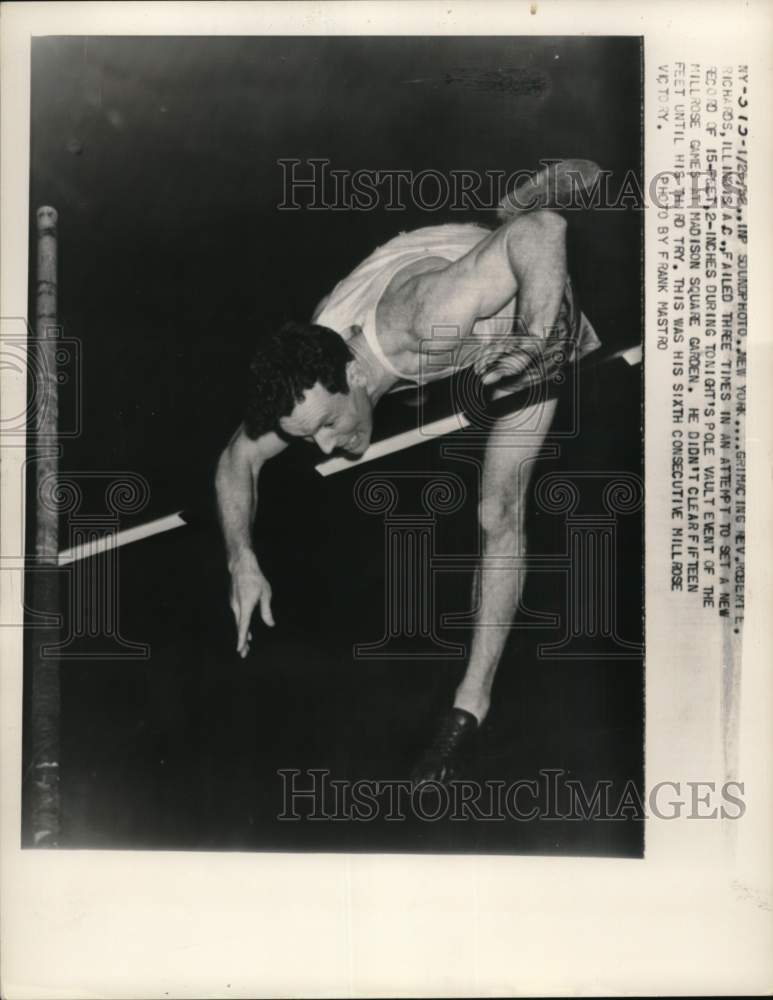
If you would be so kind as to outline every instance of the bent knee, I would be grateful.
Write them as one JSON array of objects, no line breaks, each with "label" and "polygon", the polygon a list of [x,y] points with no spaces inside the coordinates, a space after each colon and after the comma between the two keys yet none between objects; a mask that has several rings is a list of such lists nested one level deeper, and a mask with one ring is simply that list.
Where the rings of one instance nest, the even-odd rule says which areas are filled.
[{"label": "bent knee", "polygon": [[518,505],[505,497],[492,496],[482,498],[478,507],[478,517],[481,528],[488,535],[498,536],[508,533],[516,533],[522,529],[522,517]]}]

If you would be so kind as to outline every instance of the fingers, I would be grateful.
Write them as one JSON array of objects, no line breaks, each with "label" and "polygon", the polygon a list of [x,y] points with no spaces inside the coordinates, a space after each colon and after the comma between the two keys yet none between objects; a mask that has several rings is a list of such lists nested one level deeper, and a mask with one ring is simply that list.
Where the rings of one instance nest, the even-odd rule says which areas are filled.
[{"label": "fingers", "polygon": [[483,378],[491,367],[501,355],[502,349],[500,345],[489,345],[482,348],[473,365],[474,370],[476,375]]},{"label": "fingers", "polygon": [[551,342],[541,341],[535,345],[520,345],[506,352],[487,349],[475,363],[474,368],[483,385],[489,385],[503,379],[517,379],[525,385],[546,380],[573,361],[576,351],[576,345],[569,338]]},{"label": "fingers", "polygon": [[482,384],[487,385],[505,378],[512,378],[520,374],[533,360],[533,349],[523,344],[510,343],[504,346],[499,342],[483,349],[473,366],[476,374],[481,380]]},{"label": "fingers", "polygon": [[244,585],[243,582],[234,581],[231,593],[230,604],[235,621],[237,632],[236,651],[242,659],[248,655],[253,637],[250,627],[254,612],[259,603],[262,621],[269,627],[274,627],[274,621],[271,609],[272,590],[266,579],[262,578],[258,581],[250,581],[250,585]]},{"label": "fingers", "polygon": [[496,382],[508,375],[508,372],[503,370],[498,366],[497,366],[482,376],[481,381],[483,385],[488,385]]},{"label": "fingers", "polygon": [[270,627],[274,627],[274,621],[271,609],[271,591],[269,587],[265,586],[262,591],[260,597],[260,612],[263,622]]},{"label": "fingers", "polygon": [[506,367],[492,358],[488,365],[480,365],[476,373],[480,378],[483,385],[487,385],[497,381],[509,374],[515,374],[512,372],[508,372]]},{"label": "fingers", "polygon": [[528,359],[506,356],[498,359],[494,365],[480,377],[483,385],[491,384],[505,378],[514,378],[522,374],[528,365]]},{"label": "fingers", "polygon": [[237,617],[236,615],[238,632],[237,645],[237,653],[244,659],[249,651],[249,642],[251,635],[249,628],[252,611],[251,607],[248,612],[243,605],[239,607]]},{"label": "fingers", "polygon": [[248,654],[250,649],[250,645],[252,641],[252,635],[251,631],[248,631],[247,636],[247,640],[237,651],[241,659],[245,659]]}]

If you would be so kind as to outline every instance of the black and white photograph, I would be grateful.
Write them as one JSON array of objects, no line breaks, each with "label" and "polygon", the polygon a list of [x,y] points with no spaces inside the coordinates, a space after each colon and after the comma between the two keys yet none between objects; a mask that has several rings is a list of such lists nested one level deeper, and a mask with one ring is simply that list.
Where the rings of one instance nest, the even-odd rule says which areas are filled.
[{"label": "black and white photograph", "polygon": [[[30,310],[45,327],[57,374],[58,426],[44,424],[38,475],[28,479],[28,530],[58,535],[56,576],[27,574],[29,615],[60,614],[60,629],[30,628],[25,681],[25,844],[88,848],[533,853],[638,857],[643,853],[643,758],[641,42],[640,38],[138,38],[85,36],[36,38],[32,48]],[[59,603],[46,608],[35,601],[53,590]]]},{"label": "black and white photograph", "polygon": [[0,487],[0,993],[11,1000],[78,997],[769,995],[772,980],[770,843],[773,828],[769,490],[771,445],[769,237],[773,10],[759,0],[465,2],[220,2],[203,3],[0,3]]}]

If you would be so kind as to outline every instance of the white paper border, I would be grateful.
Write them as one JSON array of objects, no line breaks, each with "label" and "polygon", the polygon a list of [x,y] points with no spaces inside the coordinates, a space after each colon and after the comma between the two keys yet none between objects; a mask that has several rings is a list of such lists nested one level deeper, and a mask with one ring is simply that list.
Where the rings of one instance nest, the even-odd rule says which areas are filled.
[{"label": "white paper border", "polygon": [[[5,997],[105,997],[398,996],[766,993],[773,987],[770,908],[771,612],[770,472],[771,468],[770,183],[771,4],[737,2],[625,3],[621,2],[455,3],[439,3],[5,4],[2,9],[2,316],[27,314],[29,37],[38,34],[532,34],[645,35],[646,75],[669,47],[720,60],[740,44],[752,69],[754,98],[749,181],[752,224],[750,246],[748,591],[745,629],[742,764],[749,810],[736,832],[736,860],[702,834],[694,851],[692,830],[679,823],[649,823],[646,861],[467,857],[67,852],[19,851],[21,635],[2,635],[2,869],[2,992]],[[647,669],[647,765],[682,772],[684,760],[670,760],[669,687],[656,669]],[[18,481],[22,449],[3,451],[2,552],[17,551],[21,522]],[[23,383],[4,379],[3,413],[18,412]],[[653,635],[654,581],[647,575],[648,642]],[[3,575],[3,602],[20,600]],[[647,490],[655,489],[653,461],[647,464]],[[654,320],[648,298],[647,329]]]}]

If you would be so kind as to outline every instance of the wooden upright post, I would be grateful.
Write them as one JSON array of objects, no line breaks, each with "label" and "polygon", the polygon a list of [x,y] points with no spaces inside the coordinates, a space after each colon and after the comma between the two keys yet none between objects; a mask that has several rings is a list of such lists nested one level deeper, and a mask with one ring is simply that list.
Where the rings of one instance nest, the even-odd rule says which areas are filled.
[{"label": "wooden upright post", "polygon": [[[56,502],[56,487],[58,474],[57,287],[57,213],[52,207],[40,207],[37,213],[37,276],[36,311],[35,376],[41,384],[34,386],[37,404],[33,415],[33,450],[36,475],[35,505],[36,509],[34,567],[29,579],[33,611],[48,617],[60,613],[58,562],[59,536],[59,513]],[[28,773],[31,780],[30,824],[33,844],[40,847],[58,847],[60,830],[59,743],[60,719],[60,687],[59,662],[45,648],[52,645],[56,629],[37,624],[32,630],[30,647],[32,684],[30,720],[32,761]]]}]

